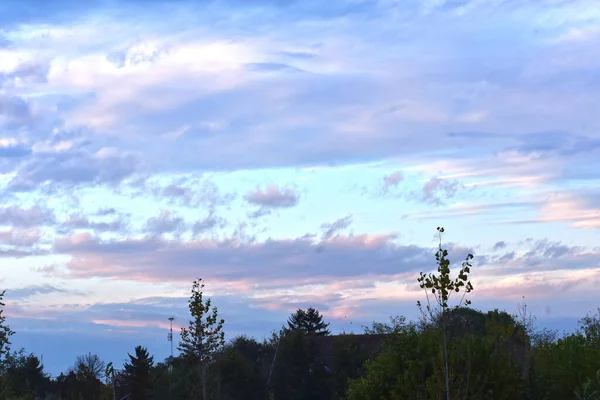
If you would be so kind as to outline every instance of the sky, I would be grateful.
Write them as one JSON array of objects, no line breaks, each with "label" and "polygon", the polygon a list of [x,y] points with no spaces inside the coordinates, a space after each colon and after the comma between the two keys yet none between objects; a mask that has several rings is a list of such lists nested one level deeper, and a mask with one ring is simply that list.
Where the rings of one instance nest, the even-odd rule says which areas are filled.
[{"label": "sky", "polygon": [[542,327],[575,330],[579,319],[600,306],[600,10],[597,0],[341,0],[330,2],[307,0],[100,1],[21,1],[0,4],[0,286],[6,290],[4,315],[14,332],[13,346],[37,353],[52,376],[70,367],[78,355],[92,352],[119,367],[136,345],[144,345],[161,361],[169,355],[168,318],[173,315],[176,349],[179,329],[191,319],[186,304],[193,279],[200,277],[224,321],[228,339],[243,333],[260,338],[280,327],[294,310],[311,306],[320,310],[335,332],[362,332],[361,326],[397,315],[418,318],[417,301],[425,298],[416,281],[419,273],[435,270],[436,226],[445,227],[443,240],[454,266],[472,252],[473,307],[484,310],[499,308],[515,314],[523,296]]}]

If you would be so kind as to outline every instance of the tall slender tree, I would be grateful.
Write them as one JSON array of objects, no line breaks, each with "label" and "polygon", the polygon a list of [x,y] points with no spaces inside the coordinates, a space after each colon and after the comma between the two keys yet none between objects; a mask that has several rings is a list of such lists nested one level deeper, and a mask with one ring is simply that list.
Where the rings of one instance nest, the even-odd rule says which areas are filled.
[{"label": "tall slender tree", "polygon": [[149,353],[147,349],[141,346],[137,346],[135,349],[135,355],[128,354],[130,361],[124,364],[124,372],[125,380],[128,384],[130,388],[130,400],[143,400],[148,398],[151,384],[150,374],[154,363],[153,358]]},{"label": "tall slender tree", "polygon": [[[435,254],[437,265],[437,274],[433,273],[426,274],[422,272],[417,280],[422,288],[425,292],[427,300],[426,312],[423,310],[420,302],[416,302],[424,317],[428,318],[435,324],[441,322],[441,326],[443,342],[445,396],[447,400],[451,399],[450,388],[450,383],[449,360],[447,338],[447,319],[451,308],[449,303],[452,293],[460,293],[462,289],[463,294],[459,302],[453,307],[459,309],[463,304],[467,305],[471,304],[470,300],[465,299],[465,295],[471,292],[474,288],[468,278],[472,266],[470,262],[473,258],[473,254],[468,254],[460,269],[455,279],[451,278],[450,262],[448,258],[448,251],[442,247],[442,235],[444,232],[444,227],[438,227],[439,243],[438,249]],[[431,291],[432,296],[428,295]]]},{"label": "tall slender tree", "polygon": [[204,300],[203,296],[204,282],[199,278],[193,282],[189,304],[189,309],[192,317],[188,327],[182,327],[181,332],[181,339],[178,348],[191,363],[200,367],[202,391],[202,399],[207,400],[207,382],[206,377],[208,366],[214,361],[215,356],[225,343],[223,328],[224,320],[218,318],[218,312],[217,307],[211,307],[211,298]]},{"label": "tall slender tree", "polygon": [[310,335],[325,336],[330,334],[328,327],[330,323],[325,323],[322,316],[319,311],[311,307],[306,310],[299,309],[289,317],[287,322],[288,326],[286,330],[287,332],[294,331],[301,331],[306,335]]}]

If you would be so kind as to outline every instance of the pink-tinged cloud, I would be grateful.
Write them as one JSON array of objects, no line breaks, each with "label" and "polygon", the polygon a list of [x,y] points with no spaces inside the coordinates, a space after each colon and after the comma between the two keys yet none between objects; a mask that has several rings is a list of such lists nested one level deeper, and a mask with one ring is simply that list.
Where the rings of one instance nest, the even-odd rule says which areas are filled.
[{"label": "pink-tinged cloud", "polygon": [[69,276],[82,278],[96,276],[129,279],[135,278],[159,281],[167,279],[189,281],[197,276],[219,280],[250,281],[260,284],[270,280],[321,279],[327,281],[335,277],[353,277],[367,275],[383,275],[428,268],[433,250],[413,245],[402,245],[393,240],[396,235],[338,235],[322,240],[303,238],[247,243],[230,240],[201,239],[190,241],[168,240],[154,237],[139,239],[104,241],[85,232],[57,239],[55,243],[55,252],[70,255],[71,259],[67,265]]},{"label": "pink-tinged cloud", "polygon": [[251,204],[266,208],[288,208],[296,206],[300,199],[300,193],[291,188],[285,188],[274,185],[270,185],[263,189],[257,188],[257,189],[249,193],[244,197],[246,201]]}]

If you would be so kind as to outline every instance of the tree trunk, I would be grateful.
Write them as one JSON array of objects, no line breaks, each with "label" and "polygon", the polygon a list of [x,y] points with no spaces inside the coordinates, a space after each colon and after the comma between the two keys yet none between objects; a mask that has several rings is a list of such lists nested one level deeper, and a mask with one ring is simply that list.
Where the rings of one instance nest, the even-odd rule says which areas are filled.
[{"label": "tree trunk", "polygon": [[205,363],[203,363],[201,367],[202,369],[201,374],[202,388],[203,400],[207,400],[206,381],[206,373],[207,368]]},{"label": "tree trunk", "polygon": [[444,349],[445,371],[445,384],[446,396],[446,400],[450,400],[450,394],[449,371],[449,367],[448,354],[447,345],[446,330],[445,317],[444,315],[443,330],[443,343]]}]

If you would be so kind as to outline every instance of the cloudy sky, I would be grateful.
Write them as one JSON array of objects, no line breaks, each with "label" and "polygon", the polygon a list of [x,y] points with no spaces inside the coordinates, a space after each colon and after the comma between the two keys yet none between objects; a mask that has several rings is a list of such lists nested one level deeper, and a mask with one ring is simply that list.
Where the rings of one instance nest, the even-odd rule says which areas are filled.
[{"label": "cloudy sky", "polygon": [[14,345],[41,354],[53,375],[70,366],[77,355],[91,351],[119,365],[138,343],[148,347],[160,360],[168,356],[167,317],[174,315],[176,329],[188,320],[187,299],[192,280],[201,276],[225,320],[228,337],[243,333],[260,337],[283,324],[291,311],[311,305],[321,310],[335,331],[360,331],[361,324],[395,315],[417,316],[416,301],[423,298],[416,281],[419,272],[434,269],[435,227],[444,226],[452,260],[458,262],[469,252],[475,253],[473,306],[483,309],[498,307],[514,313],[523,295],[542,326],[574,330],[578,319],[599,305],[600,263],[600,6],[596,0],[342,0],[327,2],[310,0],[104,1],[22,1],[0,5],[0,274]]}]

